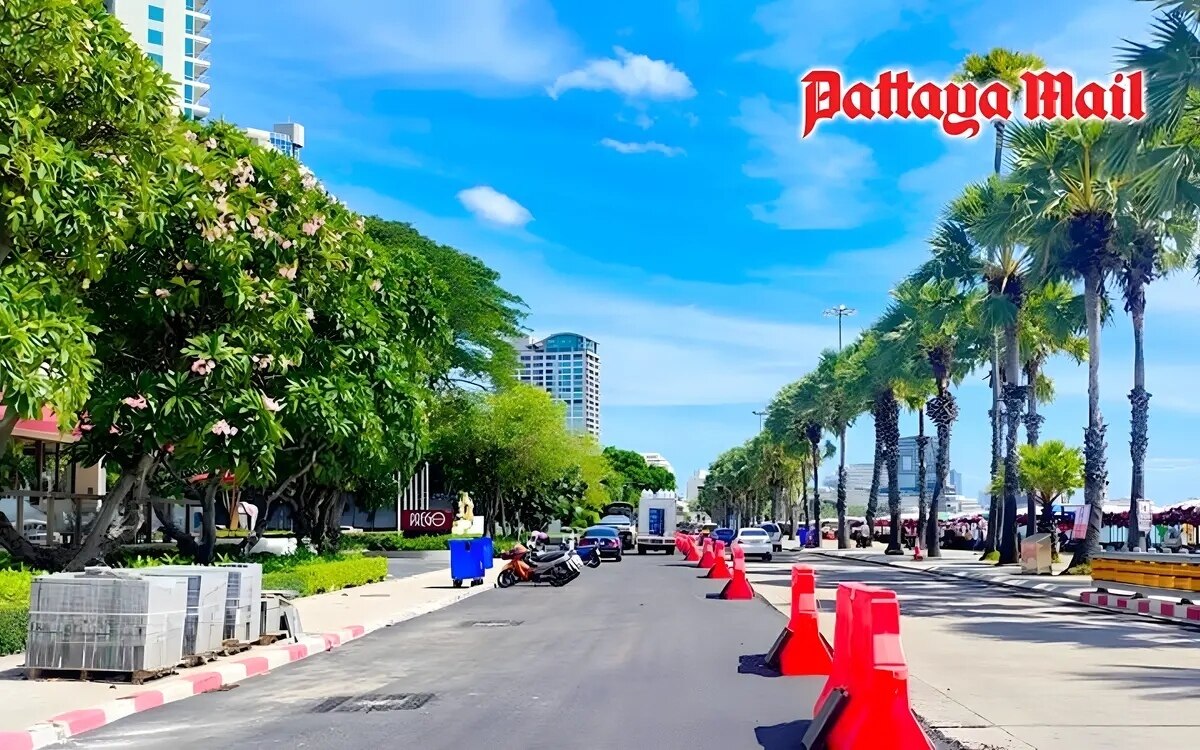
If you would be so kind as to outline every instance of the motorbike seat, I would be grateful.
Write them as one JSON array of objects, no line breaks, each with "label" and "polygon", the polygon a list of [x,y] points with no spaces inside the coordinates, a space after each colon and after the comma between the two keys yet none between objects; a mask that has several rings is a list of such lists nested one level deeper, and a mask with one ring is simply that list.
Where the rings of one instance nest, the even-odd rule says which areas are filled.
[{"label": "motorbike seat", "polygon": [[533,555],[533,561],[539,563],[543,563],[555,561],[565,557],[568,553],[564,551],[548,551]]}]

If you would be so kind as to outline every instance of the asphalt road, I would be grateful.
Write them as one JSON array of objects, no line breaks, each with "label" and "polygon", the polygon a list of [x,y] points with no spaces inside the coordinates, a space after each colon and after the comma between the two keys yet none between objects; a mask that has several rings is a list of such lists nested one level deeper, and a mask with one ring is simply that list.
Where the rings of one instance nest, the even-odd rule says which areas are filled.
[{"label": "asphalt road", "polygon": [[[210,693],[134,716],[76,740],[71,747],[136,749],[237,747],[340,748],[419,747],[426,750],[513,746],[527,750],[597,747],[684,749],[794,748],[798,746],[822,681],[808,678],[783,678],[766,673],[760,660],[785,623],[783,617],[761,600],[729,602],[709,598],[721,584],[700,579],[676,557],[634,555],[586,572],[566,588],[521,585],[509,590],[492,590],[441,611],[415,619],[224,692]],[[377,711],[344,710],[369,704]]]},{"label": "asphalt road", "polygon": [[449,571],[448,560],[413,558],[387,558],[389,575],[396,578],[402,578],[439,570]]}]

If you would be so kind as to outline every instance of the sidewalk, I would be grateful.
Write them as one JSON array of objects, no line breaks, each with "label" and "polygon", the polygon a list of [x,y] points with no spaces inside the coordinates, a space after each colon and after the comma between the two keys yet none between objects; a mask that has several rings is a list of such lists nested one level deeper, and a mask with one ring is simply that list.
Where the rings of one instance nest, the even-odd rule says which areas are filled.
[{"label": "sidewalk", "polygon": [[431,612],[493,588],[499,567],[487,571],[483,586],[453,588],[447,571],[435,571],[300,599],[295,601],[305,636],[299,643],[282,643],[266,647],[256,647],[240,655],[220,659],[141,686],[87,682],[25,680],[22,668],[24,654],[0,657],[0,692],[5,698],[0,704],[0,750],[31,750],[104,725],[128,715],[228,685],[336,647],[378,629]]}]

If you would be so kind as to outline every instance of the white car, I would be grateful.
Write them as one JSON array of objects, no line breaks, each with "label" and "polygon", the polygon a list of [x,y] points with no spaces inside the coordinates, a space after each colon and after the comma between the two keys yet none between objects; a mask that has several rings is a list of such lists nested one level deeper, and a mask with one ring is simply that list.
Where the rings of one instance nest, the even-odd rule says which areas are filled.
[{"label": "white car", "polygon": [[740,546],[746,556],[757,556],[768,563],[772,558],[773,547],[770,535],[763,529],[758,527],[740,528],[733,543]]},{"label": "white car", "polygon": [[782,551],[782,530],[780,526],[773,522],[764,522],[758,526],[766,531],[772,543],[773,550],[777,552]]}]

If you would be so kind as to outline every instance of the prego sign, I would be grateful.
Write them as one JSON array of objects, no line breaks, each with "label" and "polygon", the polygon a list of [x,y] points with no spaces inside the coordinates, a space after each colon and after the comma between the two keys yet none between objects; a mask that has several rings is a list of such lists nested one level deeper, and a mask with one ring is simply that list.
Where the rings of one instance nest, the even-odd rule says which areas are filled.
[{"label": "prego sign", "polygon": [[447,510],[401,510],[401,531],[426,532],[447,533],[451,530],[454,520],[454,514]]}]

